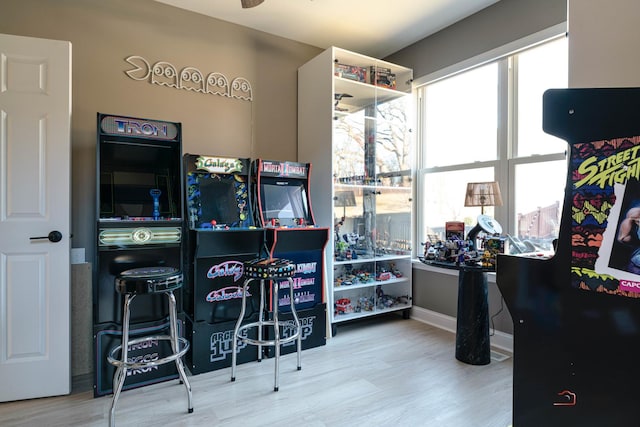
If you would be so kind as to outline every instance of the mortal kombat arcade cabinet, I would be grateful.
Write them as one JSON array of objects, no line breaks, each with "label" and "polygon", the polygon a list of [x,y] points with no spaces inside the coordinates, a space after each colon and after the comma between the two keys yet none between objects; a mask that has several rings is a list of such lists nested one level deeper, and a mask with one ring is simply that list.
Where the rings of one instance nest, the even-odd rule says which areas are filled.
[{"label": "mortal kombat arcade cabinet", "polygon": [[[497,264],[497,284],[504,297],[514,322],[513,399],[513,426],[518,427],[592,426],[625,427],[640,425],[637,406],[640,371],[635,365],[640,353],[640,88],[603,88],[550,90],[544,94],[543,127],[545,131],[568,141],[570,149],[564,204],[556,253],[550,260],[500,255]],[[545,176],[539,176],[540,185],[544,185]]]},{"label": "mortal kombat arcade cabinet", "polygon": [[[96,248],[93,287],[94,385],[94,396],[111,394],[115,367],[107,362],[107,352],[121,342],[123,297],[115,291],[115,277],[123,271],[141,267],[171,267],[182,270],[182,211],[181,124],[176,123],[103,114],[97,113],[97,201]],[[169,324],[167,303],[162,295],[146,295],[131,301],[130,337],[167,334]],[[129,370],[124,390],[178,377],[174,363]],[[135,360],[153,361],[171,352],[170,343],[165,340],[129,346],[129,358]],[[180,292],[176,290],[176,296],[180,308]]]},{"label": "mortal kombat arcade cabinet", "polygon": [[[296,264],[296,273],[293,278],[295,305],[302,329],[302,350],[326,344],[326,302],[324,294],[325,266],[324,254],[329,232],[328,228],[316,227],[313,216],[309,186],[311,164],[257,159],[252,164],[256,210],[256,221],[266,229],[266,243],[268,254],[271,258],[284,258]],[[293,322],[287,280],[279,282],[279,318]],[[290,353],[296,350],[295,340],[282,346],[282,354]],[[293,328],[283,328],[280,337],[287,337],[293,332]],[[274,347],[266,347],[267,355],[274,351]],[[270,312],[273,299],[269,297]]]}]

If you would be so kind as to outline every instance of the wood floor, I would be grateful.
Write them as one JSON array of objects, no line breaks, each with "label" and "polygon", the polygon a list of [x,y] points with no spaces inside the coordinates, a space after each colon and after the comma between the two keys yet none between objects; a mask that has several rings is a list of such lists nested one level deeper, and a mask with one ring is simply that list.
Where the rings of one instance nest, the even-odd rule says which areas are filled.
[{"label": "wood floor", "polygon": [[[238,366],[235,383],[230,382],[230,368],[189,377],[193,390],[194,412],[188,415],[185,389],[177,380],[123,392],[118,402],[116,421],[118,426],[296,426],[393,426],[464,427],[508,427],[511,423],[512,393],[512,358],[482,366],[468,365],[455,360],[455,335],[414,320],[404,320],[399,316],[391,315],[339,326],[337,335],[324,346],[302,351],[302,371],[297,371],[295,354],[282,356],[280,362],[280,392],[273,392],[273,360],[267,359],[260,363],[252,362]],[[68,396],[38,399],[0,404],[0,426],[61,426],[107,426],[111,396],[94,398],[89,386],[85,386]]]}]

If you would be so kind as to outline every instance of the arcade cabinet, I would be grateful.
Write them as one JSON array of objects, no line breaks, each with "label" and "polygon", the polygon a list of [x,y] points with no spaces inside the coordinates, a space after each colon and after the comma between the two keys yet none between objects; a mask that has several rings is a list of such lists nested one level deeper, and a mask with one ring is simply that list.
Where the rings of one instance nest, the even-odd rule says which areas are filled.
[{"label": "arcade cabinet", "polygon": [[[536,259],[523,256],[498,256],[497,284],[503,295],[514,322],[513,401],[513,425],[518,427],[591,426],[625,427],[638,425],[637,395],[640,373],[634,364],[640,353],[640,262],[637,255],[640,244],[638,209],[640,205],[640,88],[548,90],[544,96],[543,128],[546,132],[567,140],[570,148],[569,163],[560,231],[555,256],[548,259]],[[544,185],[545,176],[539,176],[540,184]]]},{"label": "arcade cabinet", "polygon": [[[185,217],[188,223],[188,230],[186,234],[184,303],[185,308],[186,334],[192,345],[185,359],[193,375],[231,366],[232,339],[235,325],[241,308],[244,262],[267,255],[264,249],[264,230],[255,226],[250,194],[250,159],[185,154],[183,167],[186,174],[185,183],[186,187]],[[245,316],[247,321],[258,320],[259,292],[249,295]],[[242,344],[237,355],[238,364],[258,359],[257,347]]]},{"label": "arcade cabinet", "polygon": [[[324,294],[325,267],[324,250],[328,241],[329,229],[316,227],[313,216],[309,186],[311,164],[257,159],[252,162],[252,174],[254,178],[254,195],[256,208],[256,221],[266,229],[266,243],[268,254],[271,258],[285,258],[296,264],[296,273],[293,278],[296,309],[302,328],[302,350],[326,344],[326,302]],[[278,311],[280,319],[292,319],[287,279],[279,283]],[[282,354],[294,352],[296,348],[295,341],[283,345]],[[280,333],[282,337],[288,336],[293,330],[285,330]],[[273,347],[267,347],[266,352],[273,352]]]},{"label": "arcade cabinet", "polygon": [[[123,297],[116,292],[114,282],[117,275],[125,270],[142,267],[172,267],[182,270],[182,211],[181,124],[169,122],[110,115],[97,113],[97,204],[96,247],[93,289],[94,383],[94,396],[111,394],[115,367],[108,363],[106,357],[110,349],[121,342]],[[148,295],[134,300],[131,305],[130,336],[142,335],[165,334],[169,326],[167,305],[162,295]],[[124,385],[124,390],[178,377],[174,363],[131,371]],[[129,348],[129,358],[151,361],[171,352],[169,341],[158,341],[142,348]]]}]

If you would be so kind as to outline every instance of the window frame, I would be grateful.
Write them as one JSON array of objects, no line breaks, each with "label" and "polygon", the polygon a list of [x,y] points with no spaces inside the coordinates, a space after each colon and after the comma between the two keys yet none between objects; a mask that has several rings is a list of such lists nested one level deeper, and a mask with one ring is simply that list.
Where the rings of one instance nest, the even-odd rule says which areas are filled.
[{"label": "window frame", "polygon": [[[515,169],[520,165],[563,160],[567,162],[567,147],[561,152],[537,155],[517,156],[517,93],[515,79],[518,70],[517,53],[566,37],[566,23],[562,23],[460,63],[415,80],[414,89],[416,100],[417,123],[416,142],[416,196],[425,190],[426,177],[431,173],[454,171],[468,171],[479,168],[493,167],[495,178],[500,184],[505,202],[504,206],[496,207],[494,217],[503,226],[503,233],[517,235],[517,216],[515,212]],[[497,139],[497,158],[494,160],[443,166],[425,167],[425,124],[426,98],[424,94],[426,86],[492,62],[498,63],[498,121],[506,120],[507,126],[498,126]],[[422,243],[427,225],[424,220],[425,214],[423,205],[417,201],[419,197],[415,197],[415,246],[416,256],[422,256]]]}]

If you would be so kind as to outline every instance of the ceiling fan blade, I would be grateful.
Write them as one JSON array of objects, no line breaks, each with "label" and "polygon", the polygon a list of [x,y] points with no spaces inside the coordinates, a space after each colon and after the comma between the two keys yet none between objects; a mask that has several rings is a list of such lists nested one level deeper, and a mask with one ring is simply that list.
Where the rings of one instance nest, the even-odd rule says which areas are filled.
[{"label": "ceiling fan blade", "polygon": [[264,0],[241,0],[242,8],[251,8],[263,3]]}]

